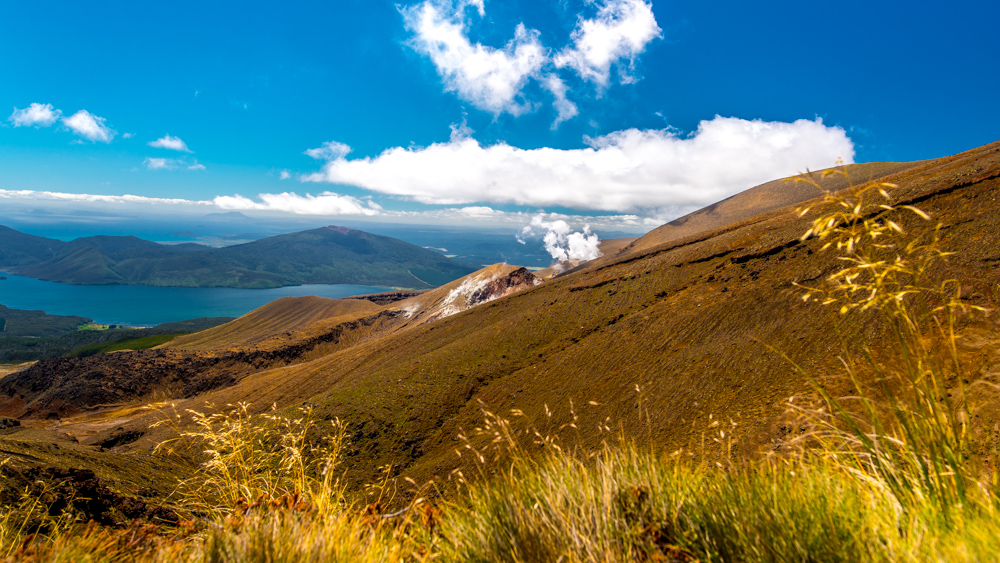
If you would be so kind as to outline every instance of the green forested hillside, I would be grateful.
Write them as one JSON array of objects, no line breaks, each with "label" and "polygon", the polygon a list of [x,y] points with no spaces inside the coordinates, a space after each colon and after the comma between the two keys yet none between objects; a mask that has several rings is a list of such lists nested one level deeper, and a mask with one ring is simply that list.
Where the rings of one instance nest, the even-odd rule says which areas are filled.
[{"label": "green forested hillside", "polygon": [[263,288],[305,284],[355,284],[418,288],[426,288],[443,284],[473,271],[472,267],[449,259],[438,253],[392,238],[346,228],[333,226],[266,238],[246,244],[221,248],[210,248],[192,244],[163,245],[133,237],[89,237],[66,242],[32,236],[4,227],[0,228],[0,270],[44,280],[83,285],[124,284],[167,286]]},{"label": "green forested hillside", "polygon": [[7,324],[8,331],[0,331],[0,364],[16,363],[54,358],[66,355],[89,355],[123,349],[142,349],[161,344],[166,340],[157,341],[143,340],[171,335],[186,334],[208,329],[232,321],[231,317],[199,318],[161,324],[151,328],[114,327],[101,330],[78,330],[79,325],[91,321],[87,318],[52,315],[48,315],[40,311],[25,311],[10,309],[0,305],[0,326]]},{"label": "green forested hillside", "polygon": [[36,311],[12,309],[0,304],[0,337],[46,337],[55,336],[76,330],[78,326],[90,322],[89,317],[50,315],[42,311]]}]

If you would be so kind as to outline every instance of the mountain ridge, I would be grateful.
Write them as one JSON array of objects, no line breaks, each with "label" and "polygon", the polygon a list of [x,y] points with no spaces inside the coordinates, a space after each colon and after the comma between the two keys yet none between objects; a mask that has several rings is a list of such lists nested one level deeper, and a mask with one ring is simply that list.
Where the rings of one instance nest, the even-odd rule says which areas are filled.
[{"label": "mountain ridge", "polygon": [[148,285],[165,286],[263,288],[308,284],[343,284],[376,285],[423,289],[440,285],[473,271],[473,267],[449,259],[436,252],[392,238],[341,227],[330,226],[300,232],[274,236],[243,244],[219,248],[206,247],[194,244],[165,245],[134,237],[93,236],[66,242],[34,236],[5,227],[0,228],[0,270],[19,275],[63,283],[90,285]]}]

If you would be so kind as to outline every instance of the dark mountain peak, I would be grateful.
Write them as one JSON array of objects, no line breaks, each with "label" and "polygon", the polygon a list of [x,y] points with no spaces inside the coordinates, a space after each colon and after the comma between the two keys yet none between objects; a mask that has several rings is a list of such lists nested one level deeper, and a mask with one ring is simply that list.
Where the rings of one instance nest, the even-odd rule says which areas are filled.
[{"label": "dark mountain peak", "polygon": [[328,225],[325,229],[346,235],[352,230],[343,226]]}]

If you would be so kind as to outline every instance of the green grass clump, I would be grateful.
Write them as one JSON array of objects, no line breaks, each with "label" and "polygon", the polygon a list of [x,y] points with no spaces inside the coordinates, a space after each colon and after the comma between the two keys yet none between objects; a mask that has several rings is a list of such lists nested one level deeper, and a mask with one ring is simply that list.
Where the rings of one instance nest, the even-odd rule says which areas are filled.
[{"label": "green grass clump", "polygon": [[902,512],[894,496],[880,482],[862,479],[831,461],[810,457],[794,461],[773,460],[744,467],[711,467],[640,453],[628,446],[606,449],[588,461],[559,453],[535,464],[522,460],[498,478],[470,488],[467,496],[442,516],[440,551],[446,561],[642,561],[646,560],[759,561],[866,561],[991,560],[1000,555],[1000,523],[989,495],[978,496],[962,513],[962,521],[953,528],[941,527],[936,505],[928,503],[909,513]]}]

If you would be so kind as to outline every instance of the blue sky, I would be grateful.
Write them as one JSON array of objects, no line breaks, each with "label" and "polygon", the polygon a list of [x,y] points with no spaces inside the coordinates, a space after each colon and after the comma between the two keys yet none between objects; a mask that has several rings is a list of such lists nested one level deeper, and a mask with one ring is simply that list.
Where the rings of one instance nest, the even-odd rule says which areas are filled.
[{"label": "blue sky", "polygon": [[438,224],[527,225],[539,211],[605,229],[640,231],[769,179],[849,161],[914,160],[947,155],[997,140],[1000,44],[994,30],[1000,9],[991,2],[719,2],[622,0],[429,0],[400,3],[350,0],[333,2],[9,3],[0,40],[0,209],[71,206],[170,215],[238,210],[244,213]]}]

